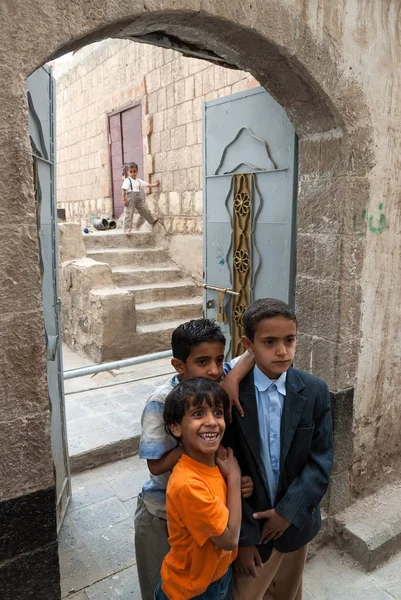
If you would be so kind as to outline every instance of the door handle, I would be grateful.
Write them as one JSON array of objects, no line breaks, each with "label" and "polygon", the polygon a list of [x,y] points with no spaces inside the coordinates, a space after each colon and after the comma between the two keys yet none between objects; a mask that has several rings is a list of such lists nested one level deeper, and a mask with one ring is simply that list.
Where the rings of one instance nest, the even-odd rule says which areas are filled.
[{"label": "door handle", "polygon": [[[215,286],[211,286],[207,284],[202,284],[205,289],[217,291],[217,315],[216,319],[218,323],[226,322],[226,317],[224,307],[224,300],[225,294],[236,296],[240,295],[239,293],[229,288],[224,288]],[[207,308],[211,308],[210,306]]]}]

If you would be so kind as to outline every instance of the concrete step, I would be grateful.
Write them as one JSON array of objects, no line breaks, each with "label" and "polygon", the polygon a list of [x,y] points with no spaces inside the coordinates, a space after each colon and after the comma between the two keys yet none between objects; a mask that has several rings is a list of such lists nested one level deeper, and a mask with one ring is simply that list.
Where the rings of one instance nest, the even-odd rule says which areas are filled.
[{"label": "concrete step", "polygon": [[141,249],[131,248],[101,249],[91,250],[87,252],[87,256],[95,261],[107,263],[112,267],[141,265],[164,266],[164,264],[168,258],[167,251],[160,247]]},{"label": "concrete step", "polygon": [[116,267],[112,268],[112,273],[113,281],[116,285],[123,286],[134,286],[144,284],[149,284],[176,281],[182,278],[182,271],[177,267],[173,266],[151,267],[142,267],[124,266],[122,267]]},{"label": "concrete step", "polygon": [[167,321],[160,323],[155,323],[144,325],[137,324],[137,334],[141,342],[141,354],[171,349],[171,338],[173,331],[184,321],[180,318],[179,320]]},{"label": "concrete step", "polygon": [[152,233],[143,231],[133,232],[131,236],[126,236],[122,230],[112,230],[110,231],[98,231],[88,234],[83,234],[84,243],[87,250],[118,248],[140,248],[152,246],[154,243],[154,239]]},{"label": "concrete step", "polygon": [[109,463],[130,457],[139,453],[140,434],[129,436],[127,433],[125,438],[105,444],[97,446],[85,451],[69,455],[69,462],[71,474],[74,475],[100,466]]},{"label": "concrete step", "polygon": [[369,572],[401,550],[401,483],[386,486],[375,494],[362,500],[358,501],[341,513],[334,515],[334,531],[336,544],[350,554],[355,559]]},{"label": "concrete step", "polygon": [[179,319],[181,323],[188,320],[193,319],[200,318],[202,314],[203,298],[198,296],[197,298],[166,300],[165,301],[142,303],[136,304],[137,326],[155,324],[160,325],[166,321],[171,321]]},{"label": "concrete step", "polygon": [[135,297],[136,304],[178,299],[192,298],[200,295],[200,288],[191,281],[189,280],[180,280],[176,281],[161,283],[153,283],[129,286],[119,286],[119,289],[125,290],[131,292]]}]

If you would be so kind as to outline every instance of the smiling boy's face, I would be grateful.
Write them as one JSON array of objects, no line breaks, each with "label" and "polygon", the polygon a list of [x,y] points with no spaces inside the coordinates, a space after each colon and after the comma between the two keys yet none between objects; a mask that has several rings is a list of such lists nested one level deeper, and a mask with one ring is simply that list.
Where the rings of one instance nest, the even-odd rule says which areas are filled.
[{"label": "smiling boy's face", "polygon": [[244,336],[242,340],[248,351],[254,354],[256,364],[265,375],[271,379],[275,380],[290,367],[295,355],[297,326],[295,322],[283,316],[277,316],[270,318],[261,320],[257,326],[253,341]]},{"label": "smiling boy's face", "polygon": [[224,408],[221,406],[216,406],[212,398],[210,405],[205,401],[201,406],[195,406],[190,400],[190,405],[187,409],[181,423],[169,426],[174,436],[180,438],[185,450],[186,454],[199,462],[213,466],[215,458],[215,454],[222,440],[226,427],[224,415]]},{"label": "smiling boy's face", "polygon": [[224,345],[220,342],[203,342],[192,347],[189,356],[185,362],[174,357],[171,362],[173,366],[180,376],[180,380],[184,380],[198,377],[202,377],[219,382],[223,376],[224,350]]}]

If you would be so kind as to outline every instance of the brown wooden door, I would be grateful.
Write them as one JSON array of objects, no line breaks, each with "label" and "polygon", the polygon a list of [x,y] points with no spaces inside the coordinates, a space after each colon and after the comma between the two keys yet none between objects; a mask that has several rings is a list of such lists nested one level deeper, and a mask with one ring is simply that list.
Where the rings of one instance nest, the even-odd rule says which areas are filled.
[{"label": "brown wooden door", "polygon": [[113,206],[113,214],[116,219],[122,214],[123,210],[122,197],[121,193],[123,165],[129,162],[134,162],[138,164],[138,176],[143,179],[143,148],[141,118],[141,104],[135,106],[109,115],[109,138],[112,186]]}]

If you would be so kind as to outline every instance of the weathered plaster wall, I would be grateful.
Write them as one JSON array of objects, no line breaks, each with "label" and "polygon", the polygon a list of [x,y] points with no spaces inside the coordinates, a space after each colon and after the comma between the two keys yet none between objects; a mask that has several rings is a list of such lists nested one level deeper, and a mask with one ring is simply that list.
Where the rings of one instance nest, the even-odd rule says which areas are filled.
[{"label": "weathered plaster wall", "polygon": [[362,310],[361,329],[362,333],[358,366],[358,381],[355,408],[355,433],[357,441],[357,459],[353,471],[355,489],[365,492],[373,488],[384,477],[399,478],[401,463],[400,459],[401,403],[399,391],[401,375],[400,363],[401,355],[401,274],[400,267],[401,245],[401,200],[400,196],[401,166],[401,80],[399,71],[396,66],[401,58],[400,33],[400,5],[393,5],[383,2],[357,13],[359,28],[356,40],[363,50],[363,65],[372,64],[371,75],[365,74],[366,79],[370,79],[371,85],[368,96],[370,100],[373,124],[373,144],[369,150],[373,155],[368,209],[365,214],[357,213],[357,219],[363,233],[363,243],[365,251],[362,275]]},{"label": "weathered plaster wall", "polygon": [[[25,84],[25,75],[10,71],[9,62],[5,60],[1,69],[2,87],[8,88],[7,99],[0,103],[0,132],[2,143],[0,154],[4,170],[0,183],[0,220],[1,224],[0,265],[0,410],[0,501],[53,484],[53,478],[49,439],[49,401],[47,393],[46,366],[44,351],[44,333],[41,302],[41,288],[38,255],[38,235],[36,227],[36,212],[32,183],[32,169],[29,144],[27,136],[27,110]],[[13,169],[19,185],[10,186],[5,174]],[[19,119],[10,119],[10,114],[20,115]]]},{"label": "weathered plaster wall", "polygon": [[54,63],[54,72],[57,82],[57,191],[58,205],[66,210],[66,219],[86,225],[91,214],[112,216],[111,182],[107,114],[141,100],[144,162],[144,178],[150,181],[161,180],[160,190],[147,196],[147,201],[152,210],[163,219],[167,231],[184,235],[201,235],[202,228],[202,100],[210,100],[259,85],[254,78],[240,71],[217,66],[202,60],[184,57],[178,52],[125,40],[108,40],[83,48],[67,61]]},{"label": "weathered plaster wall", "polygon": [[60,295],[63,307],[62,316],[63,339],[71,349],[83,352],[95,362],[104,362],[108,360],[115,360],[137,354],[140,342],[135,339],[136,323],[135,300],[134,295],[127,291],[119,288],[113,284],[110,266],[104,263],[97,262],[89,258],[81,258],[65,262],[61,265],[62,273],[60,280]]},{"label": "weathered plaster wall", "polygon": [[[32,162],[27,134],[27,111],[25,81],[25,73],[16,74],[12,67],[12,52],[8,46],[10,30],[1,33],[1,51],[9,53],[9,58],[3,60],[0,69],[1,92],[0,109],[0,158],[4,168],[0,181],[0,414],[0,515],[3,542],[0,546],[0,587],[3,597],[16,598],[59,597],[59,585],[54,479],[50,442],[50,424],[49,401],[46,377],[45,340],[41,301],[41,287],[38,254],[38,238],[32,176]],[[18,185],[11,185],[10,179],[12,171],[14,182],[18,180]],[[27,590],[34,595],[22,595]],[[2,14],[0,23],[6,22]],[[3,91],[8,90],[5,98]]]},{"label": "weathered plaster wall", "polygon": [[[325,270],[334,281],[330,287],[318,285],[307,297],[318,315],[323,311],[327,329],[331,332],[333,343],[316,347],[316,361],[326,361],[333,370],[338,389],[350,387],[355,383],[353,432],[355,445],[351,482],[353,492],[365,494],[387,479],[399,476],[400,453],[401,407],[398,390],[400,383],[400,335],[401,327],[399,303],[401,281],[398,260],[400,253],[400,203],[399,188],[401,79],[396,65],[400,56],[400,7],[384,2],[348,2],[344,14],[338,3],[325,3],[319,12],[311,2],[305,5],[304,10],[314,35],[330,41],[330,55],[340,68],[330,97],[341,112],[344,122],[345,140],[350,150],[345,154],[328,152],[321,141],[316,143],[316,150],[323,167],[323,186],[334,201],[326,208],[313,194],[317,180],[312,173],[308,176],[310,189],[305,198],[311,212],[306,223],[300,216],[299,223],[300,230],[318,232],[315,242],[308,245],[308,234],[301,237],[316,269]],[[315,371],[314,351],[310,351],[311,367]],[[334,295],[341,299],[337,306],[331,306]],[[307,152],[302,153],[301,139],[301,160],[308,162]],[[343,454],[352,456],[346,443]],[[340,463],[351,463],[341,455]],[[339,283],[334,282],[335,273],[339,273]],[[337,353],[330,351],[336,341]],[[340,229],[344,232],[341,240],[337,234]],[[337,332],[333,326],[337,321],[340,325]],[[327,176],[335,172],[335,181]]]},{"label": "weathered plaster wall", "polygon": [[[30,151],[27,136],[27,110],[24,85],[26,75],[51,57],[107,36],[124,36],[161,30],[214,51],[253,75],[286,109],[300,136],[299,231],[313,258],[311,270],[299,260],[297,300],[301,310],[300,327],[304,361],[313,371],[326,376],[334,392],[356,383],[354,403],[355,459],[339,455],[334,486],[348,481],[350,463],[353,467],[352,489],[358,493],[380,484],[399,458],[400,402],[400,346],[401,316],[399,308],[401,277],[398,261],[401,251],[399,206],[401,139],[400,5],[386,1],[321,0],[221,0],[176,0],[173,14],[170,1],[158,0],[145,4],[130,0],[80,1],[63,4],[51,0],[5,1],[1,4],[0,127],[1,137],[0,212],[2,233],[0,278],[2,291],[0,381],[2,443],[0,484],[3,500],[46,489],[51,483],[49,419],[45,377],[44,346]],[[9,561],[0,563],[0,579],[9,582]],[[14,573],[23,571],[27,554],[14,560]],[[20,596],[25,577],[12,577]],[[314,319],[305,320],[305,304],[313,306]],[[321,258],[336,255],[335,265]],[[345,401],[353,396],[341,392]],[[41,587],[49,580],[41,578]]]},{"label": "weathered plaster wall", "polygon": [[202,284],[204,279],[203,274],[203,236],[198,236],[177,234],[173,236],[172,235],[169,247],[169,252],[173,262],[183,269],[186,273],[200,285]]}]

